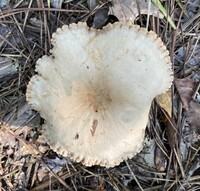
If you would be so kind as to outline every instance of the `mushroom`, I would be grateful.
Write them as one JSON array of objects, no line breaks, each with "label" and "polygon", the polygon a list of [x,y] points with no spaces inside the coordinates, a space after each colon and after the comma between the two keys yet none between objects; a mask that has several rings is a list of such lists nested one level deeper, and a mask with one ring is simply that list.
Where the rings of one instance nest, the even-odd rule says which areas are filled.
[{"label": "mushroom", "polygon": [[152,100],[158,95],[170,88],[173,79],[172,74],[170,58],[168,52],[159,37],[153,32],[132,24],[117,22],[119,23],[109,24],[101,30],[90,28],[84,23],[73,24],[57,29],[57,32],[53,34],[51,56],[44,56],[37,61],[36,68],[37,75],[33,76],[28,84],[26,96],[28,101],[32,106],[45,119],[45,123],[43,127],[46,140],[54,151],[77,162],[81,162],[87,166],[98,165],[108,167],[113,167],[126,159],[131,158],[143,149],[143,142],[150,108]]}]

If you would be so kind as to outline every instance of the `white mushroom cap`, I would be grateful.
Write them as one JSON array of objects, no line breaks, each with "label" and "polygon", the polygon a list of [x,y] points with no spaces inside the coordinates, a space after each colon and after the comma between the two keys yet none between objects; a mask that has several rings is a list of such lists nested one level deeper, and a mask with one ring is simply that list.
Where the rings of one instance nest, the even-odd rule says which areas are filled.
[{"label": "white mushroom cap", "polygon": [[46,138],[52,149],[63,156],[67,156],[75,161],[80,162],[87,166],[96,165],[111,167],[117,165],[125,159],[132,157],[142,149],[145,130],[148,120],[148,115],[151,103],[155,96],[164,92],[171,86],[172,80],[171,62],[166,49],[161,41],[154,32],[147,32],[145,29],[135,25],[124,23],[109,24],[101,30],[92,29],[87,27],[85,23],[78,23],[63,27],[53,34],[52,42],[54,47],[51,51],[52,56],[44,56],[37,61],[36,70],[39,74],[32,77],[27,88],[27,99],[34,109],[40,112],[41,116],[46,120],[44,127],[44,133]]}]

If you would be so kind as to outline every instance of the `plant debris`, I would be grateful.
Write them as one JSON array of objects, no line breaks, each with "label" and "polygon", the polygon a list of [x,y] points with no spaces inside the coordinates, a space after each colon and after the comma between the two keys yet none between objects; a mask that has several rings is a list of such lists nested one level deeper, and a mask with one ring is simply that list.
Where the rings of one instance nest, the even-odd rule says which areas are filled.
[{"label": "plant debris", "polygon": [[191,101],[189,104],[189,108],[186,113],[186,119],[187,121],[190,125],[193,130],[199,134],[200,134],[200,103],[194,102],[196,101]]},{"label": "plant debris", "polygon": [[[104,0],[100,1],[78,0],[47,1],[29,0],[25,1],[19,0],[0,0],[1,13],[0,18],[0,157],[0,191],[11,191],[28,190],[32,191],[55,190],[110,190],[139,190],[178,191],[185,190],[189,191],[200,190],[199,182],[200,160],[199,114],[200,94],[199,86],[200,76],[200,45],[199,41],[200,27],[200,13],[199,0],[177,1],[161,1],[166,13],[170,15],[177,29],[173,29],[166,19],[161,19],[162,14],[153,8],[148,6],[149,1],[111,1]],[[172,115],[168,116],[156,101],[152,105],[146,131],[147,142],[140,154],[114,168],[103,168],[98,166],[88,167],[71,161],[53,152],[44,140],[42,126],[44,121],[35,111],[31,110],[25,100],[26,85],[35,72],[35,61],[43,55],[48,53],[51,48],[50,40],[52,33],[62,26],[81,21],[98,28],[119,20],[128,20],[154,31],[161,37],[170,54],[176,80],[175,85],[172,89]]]},{"label": "plant debris", "polygon": [[175,79],[175,85],[179,94],[180,97],[183,104],[183,108],[187,109],[189,107],[189,103],[191,102],[194,91],[195,85],[193,80],[189,78],[184,78],[182,79]]},{"label": "plant debris", "polygon": [[112,2],[113,6],[112,6],[111,10],[116,17],[121,21],[135,21],[135,20],[138,16],[142,14],[148,15],[153,15],[153,16],[162,18],[163,16],[159,11],[157,7],[150,2],[150,4],[148,4],[148,1],[127,0],[126,0],[112,0]]}]

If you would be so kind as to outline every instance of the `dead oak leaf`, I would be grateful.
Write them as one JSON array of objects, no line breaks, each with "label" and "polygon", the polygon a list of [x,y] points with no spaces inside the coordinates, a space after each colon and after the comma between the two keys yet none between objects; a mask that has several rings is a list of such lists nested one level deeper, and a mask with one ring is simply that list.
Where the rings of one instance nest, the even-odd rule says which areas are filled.
[{"label": "dead oak leaf", "polygon": [[113,3],[112,10],[113,14],[121,21],[134,21],[139,14],[148,14],[153,15],[157,17],[159,15],[160,18],[163,18],[163,16],[156,7],[156,6],[151,3],[150,7],[148,4],[148,1],[129,0],[112,0],[112,5]]},{"label": "dead oak leaf", "polygon": [[190,125],[193,130],[197,133],[200,134],[200,103],[194,102],[196,101],[192,101],[189,103],[189,107],[185,114],[186,114],[186,120]]},{"label": "dead oak leaf", "polygon": [[192,100],[193,92],[194,94],[195,83],[189,78],[184,78],[182,79],[175,79],[175,85],[181,100],[183,104],[183,108],[188,109],[190,101]]}]

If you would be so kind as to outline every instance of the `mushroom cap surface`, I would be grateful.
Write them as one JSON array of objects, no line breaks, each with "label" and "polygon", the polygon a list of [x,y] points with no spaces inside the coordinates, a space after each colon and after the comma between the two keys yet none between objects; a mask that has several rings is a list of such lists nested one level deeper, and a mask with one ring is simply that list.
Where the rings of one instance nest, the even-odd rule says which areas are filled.
[{"label": "mushroom cap surface", "polygon": [[36,68],[37,75],[33,76],[28,84],[26,96],[28,101],[34,109],[38,111],[45,120],[44,129],[44,134],[49,144],[53,150],[62,155],[68,157],[77,162],[82,162],[85,166],[99,165],[107,167],[112,167],[118,164],[124,160],[132,157],[138,153],[143,147],[143,143],[146,125],[147,125],[150,106],[153,99],[158,95],[166,91],[171,85],[173,79],[169,54],[162,42],[153,31],[149,32],[145,29],[133,24],[119,22],[105,26],[102,30],[89,28],[83,23],[73,24],[60,28],[53,34],[51,56],[44,56],[37,61]]}]

